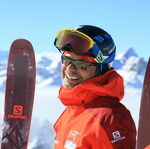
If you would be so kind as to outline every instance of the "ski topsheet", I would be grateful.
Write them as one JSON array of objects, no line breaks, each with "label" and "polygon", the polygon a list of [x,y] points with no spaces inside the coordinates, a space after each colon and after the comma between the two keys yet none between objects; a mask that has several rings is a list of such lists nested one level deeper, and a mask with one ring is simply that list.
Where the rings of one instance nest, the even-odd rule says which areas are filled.
[{"label": "ski topsheet", "polygon": [[10,49],[8,62],[7,71],[6,85],[5,96],[5,100],[4,117],[2,133],[1,149],[25,149],[27,148],[29,133],[31,120],[33,104],[34,99],[35,81],[35,72],[36,74],[35,67],[35,57],[34,53],[33,48],[30,42],[24,39],[16,39],[12,44]]},{"label": "ski topsheet", "polygon": [[139,120],[138,136],[137,141],[137,149],[148,149],[148,148],[150,149],[150,57],[149,59],[145,75],[143,86],[141,101],[140,109]]}]

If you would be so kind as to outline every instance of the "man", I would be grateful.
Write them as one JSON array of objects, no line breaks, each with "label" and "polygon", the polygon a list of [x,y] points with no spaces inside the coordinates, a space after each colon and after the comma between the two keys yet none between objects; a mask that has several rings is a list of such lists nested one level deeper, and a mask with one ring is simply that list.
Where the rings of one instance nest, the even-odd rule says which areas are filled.
[{"label": "man", "polygon": [[54,148],[57,149],[135,149],[136,135],[136,131],[134,122],[131,116],[129,111],[119,102],[123,98],[124,92],[123,79],[111,66],[111,64],[115,58],[116,48],[112,38],[107,32],[95,26],[83,25],[76,29],[63,29],[59,31],[57,35],[54,43],[56,47],[62,54],[61,61],[62,59],[62,66],[61,70],[62,74],[62,80],[63,84],[61,88],[60,87],[59,97],[62,103],[67,107],[55,124],[54,127],[56,134]]}]

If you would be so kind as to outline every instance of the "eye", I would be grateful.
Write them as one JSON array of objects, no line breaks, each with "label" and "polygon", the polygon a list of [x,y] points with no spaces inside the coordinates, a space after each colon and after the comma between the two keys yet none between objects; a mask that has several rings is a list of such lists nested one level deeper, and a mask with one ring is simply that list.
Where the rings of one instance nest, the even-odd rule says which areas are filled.
[{"label": "eye", "polygon": [[71,60],[68,58],[64,56],[62,58],[62,63],[65,65],[69,65]]},{"label": "eye", "polygon": [[74,64],[75,65],[77,69],[86,69],[87,67],[87,63],[82,61],[75,61]]}]

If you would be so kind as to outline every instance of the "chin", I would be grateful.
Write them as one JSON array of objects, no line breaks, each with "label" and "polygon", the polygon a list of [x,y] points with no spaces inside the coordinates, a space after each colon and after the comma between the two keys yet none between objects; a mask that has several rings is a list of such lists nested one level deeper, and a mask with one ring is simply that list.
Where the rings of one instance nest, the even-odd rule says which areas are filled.
[{"label": "chin", "polygon": [[73,88],[79,84],[80,83],[76,84],[68,83],[64,82],[63,85],[65,88]]}]

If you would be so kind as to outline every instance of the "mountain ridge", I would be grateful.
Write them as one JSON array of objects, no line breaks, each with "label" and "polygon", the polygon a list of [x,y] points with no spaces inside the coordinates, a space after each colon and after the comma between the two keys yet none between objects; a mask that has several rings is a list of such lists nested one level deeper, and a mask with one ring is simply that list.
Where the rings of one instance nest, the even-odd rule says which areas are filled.
[{"label": "mountain ridge", "polygon": [[[138,88],[142,87],[142,83],[146,68],[147,63],[144,59],[144,58],[139,57],[135,51],[134,48],[131,47],[125,51],[124,52],[117,55],[112,65],[121,76],[123,76],[123,77],[125,81],[125,85],[128,85],[132,87],[138,87]],[[36,67],[37,65],[36,72],[36,85],[41,86],[60,86],[61,84],[61,74],[60,72],[61,70],[60,53],[55,53],[48,52],[44,53],[36,54]],[[5,87],[6,70],[7,64],[8,55],[8,51],[0,51],[0,92],[3,92]]]}]

